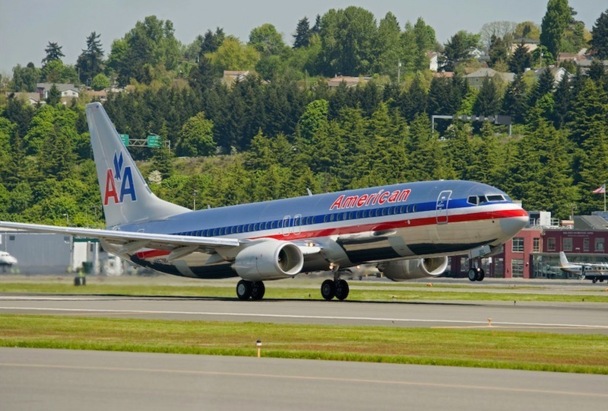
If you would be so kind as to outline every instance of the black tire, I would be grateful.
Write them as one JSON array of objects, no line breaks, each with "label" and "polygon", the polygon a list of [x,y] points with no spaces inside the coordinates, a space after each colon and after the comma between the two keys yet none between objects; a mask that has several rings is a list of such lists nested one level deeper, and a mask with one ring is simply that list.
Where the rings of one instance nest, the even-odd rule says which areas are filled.
[{"label": "black tire", "polygon": [[476,281],[477,276],[477,272],[475,268],[470,268],[468,271],[468,278],[471,282]]},{"label": "black tire", "polygon": [[592,283],[595,283],[593,284],[597,283],[598,279],[597,278],[593,278],[592,281]]},{"label": "black tire", "polygon": [[335,282],[335,295],[338,300],[342,301],[346,299],[348,297],[349,293],[349,286],[347,281],[340,279],[336,281]]},{"label": "black tire", "polygon": [[241,300],[246,300],[251,299],[253,286],[251,281],[244,280],[240,280],[237,284],[236,289],[237,297]]},{"label": "black tire", "polygon": [[485,272],[482,268],[478,268],[477,270],[477,274],[476,279],[478,281],[483,281],[485,277]]},{"label": "black tire", "polygon": [[254,300],[262,300],[264,296],[265,292],[265,286],[263,282],[262,281],[252,282],[251,299]]},{"label": "black tire", "polygon": [[321,294],[324,299],[328,301],[329,301],[335,297],[336,293],[336,287],[334,281],[332,280],[327,279],[322,283],[321,288]]}]

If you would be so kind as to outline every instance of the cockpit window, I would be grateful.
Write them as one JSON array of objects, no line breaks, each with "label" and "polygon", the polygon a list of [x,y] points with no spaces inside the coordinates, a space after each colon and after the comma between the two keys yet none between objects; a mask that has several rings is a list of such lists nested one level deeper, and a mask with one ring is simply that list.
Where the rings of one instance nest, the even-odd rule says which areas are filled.
[{"label": "cockpit window", "polygon": [[505,199],[503,195],[499,194],[494,194],[486,196],[487,200],[487,201],[491,202],[500,201],[504,201]]},{"label": "cockpit window", "polygon": [[469,196],[466,201],[470,204],[474,205],[478,205],[490,202],[494,202],[505,201],[505,196],[501,194],[489,194],[491,195]]}]

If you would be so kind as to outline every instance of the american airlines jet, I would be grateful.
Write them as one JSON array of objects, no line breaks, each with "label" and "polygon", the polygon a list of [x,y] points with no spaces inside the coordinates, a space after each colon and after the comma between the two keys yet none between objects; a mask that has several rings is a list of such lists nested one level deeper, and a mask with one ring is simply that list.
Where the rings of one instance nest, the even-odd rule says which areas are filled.
[{"label": "american airlines jet", "polygon": [[[334,276],[321,284],[321,294],[324,299],[346,299],[349,293],[348,283],[342,277],[350,268],[363,264],[374,265],[389,279],[397,281],[437,276],[445,272],[449,255],[465,255],[476,258],[491,254],[523,228],[528,221],[528,214],[503,192],[488,185],[467,181],[429,181],[384,186],[194,211],[158,198],[150,190],[101,104],[87,104],[86,112],[102,199],[107,229],[93,229],[1,222],[0,226],[32,231],[57,233],[98,238],[106,250],[142,266],[173,275],[205,279],[241,277],[236,286],[237,297],[242,300],[261,300],[265,292],[264,281],[283,279],[315,271],[332,271]],[[482,280],[484,272],[472,265],[469,274],[471,280]]]}]

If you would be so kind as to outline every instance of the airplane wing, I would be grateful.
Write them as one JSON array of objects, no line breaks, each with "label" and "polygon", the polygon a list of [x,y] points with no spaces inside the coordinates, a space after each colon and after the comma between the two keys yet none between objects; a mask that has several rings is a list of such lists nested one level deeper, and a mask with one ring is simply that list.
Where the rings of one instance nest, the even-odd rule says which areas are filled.
[{"label": "airplane wing", "polygon": [[230,238],[200,237],[153,233],[120,231],[101,229],[79,228],[8,222],[0,221],[0,227],[10,228],[35,232],[52,233],[94,238],[106,241],[117,247],[116,254],[122,254],[144,248],[166,250],[183,255],[199,250],[213,251],[219,248],[231,248],[240,246],[241,242],[237,239]]},{"label": "airplane wing", "polygon": [[[203,237],[137,232],[120,231],[114,230],[56,226],[0,221],[0,227],[36,232],[50,233],[92,238],[103,240],[114,247],[110,251],[119,255],[134,252],[141,249],[151,249],[169,251],[168,260],[179,258],[196,251],[211,253],[216,252],[226,258],[233,258],[239,247],[245,245],[249,240],[242,241],[234,238]],[[303,255],[317,254],[321,251],[321,247],[315,245],[303,243],[294,243],[301,250]]]}]

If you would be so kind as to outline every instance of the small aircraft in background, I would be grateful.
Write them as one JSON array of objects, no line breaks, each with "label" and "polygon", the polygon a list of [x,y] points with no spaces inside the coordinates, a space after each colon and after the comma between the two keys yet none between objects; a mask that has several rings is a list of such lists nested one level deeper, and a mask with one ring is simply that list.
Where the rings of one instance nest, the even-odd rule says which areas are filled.
[{"label": "small aircraft in background", "polygon": [[559,255],[560,259],[560,269],[565,272],[581,276],[582,278],[591,280],[594,283],[598,282],[603,282],[604,280],[608,280],[608,264],[602,263],[570,263],[564,252],[560,251]]},{"label": "small aircraft in background", "polygon": [[[241,277],[236,286],[237,297],[242,300],[261,300],[265,292],[264,281],[292,278],[297,275],[318,271],[331,271],[334,277],[321,283],[321,294],[324,299],[344,300],[349,294],[348,282],[339,277],[353,274],[348,268],[371,264],[391,280],[398,281],[442,275],[447,268],[449,255],[468,255],[472,258],[481,258],[491,253],[519,232],[528,222],[528,213],[500,189],[478,182],[454,180],[427,181],[388,185],[194,211],[158,198],[151,191],[101,104],[90,103],[86,110],[107,229],[93,229],[7,222],[0,221],[0,226],[36,232],[58,233],[99,239],[106,250],[138,265],[173,275],[205,279]],[[468,276],[477,282],[483,279],[483,270],[472,265]]]},{"label": "small aircraft in background", "polygon": [[18,263],[17,259],[6,251],[0,251],[0,268],[2,269],[3,273],[8,266],[9,268]]}]

